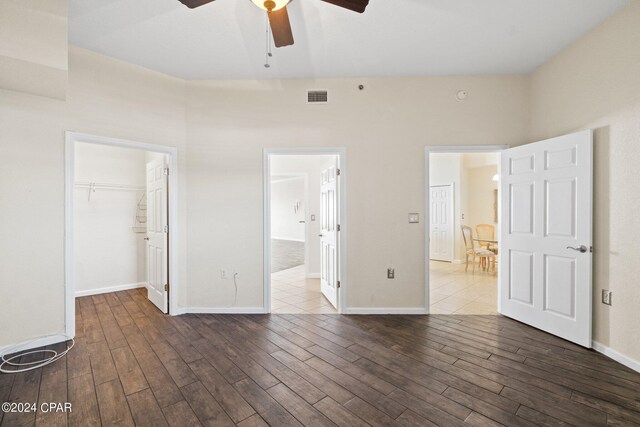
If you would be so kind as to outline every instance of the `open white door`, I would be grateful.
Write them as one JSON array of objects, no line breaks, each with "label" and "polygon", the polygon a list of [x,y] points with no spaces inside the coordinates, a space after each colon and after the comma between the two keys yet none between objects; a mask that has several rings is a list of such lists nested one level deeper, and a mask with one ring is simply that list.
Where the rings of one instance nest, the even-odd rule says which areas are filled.
[{"label": "open white door", "polygon": [[148,299],[164,313],[168,313],[168,226],[167,193],[167,169],[165,156],[159,160],[147,163],[147,262]]},{"label": "open white door", "polygon": [[429,198],[430,206],[430,259],[435,260],[452,262],[453,258],[452,247],[454,230],[453,223],[453,196],[452,185],[444,185],[442,186],[431,186]]},{"label": "open white door", "polygon": [[326,169],[321,172],[321,200],[320,219],[321,231],[320,235],[321,247],[321,291],[334,307],[338,308],[338,245],[337,245],[339,226],[337,223],[338,215],[338,187],[337,183],[339,175],[338,169],[335,165]]},{"label": "open white door", "polygon": [[592,131],[588,130],[502,151],[501,166],[501,229],[500,264],[501,286],[499,311],[504,315],[586,347],[591,347],[592,297]]}]

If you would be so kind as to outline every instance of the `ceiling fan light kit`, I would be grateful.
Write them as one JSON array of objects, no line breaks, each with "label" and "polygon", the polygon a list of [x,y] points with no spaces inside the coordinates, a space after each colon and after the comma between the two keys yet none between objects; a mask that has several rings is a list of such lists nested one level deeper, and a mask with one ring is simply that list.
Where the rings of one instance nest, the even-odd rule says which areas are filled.
[{"label": "ceiling fan light kit", "polygon": [[281,9],[289,4],[291,0],[251,0],[251,2],[260,8],[266,11],[276,11]]},{"label": "ceiling fan light kit", "polygon": [[[292,31],[286,6],[290,3],[291,0],[249,0],[254,4],[267,12],[275,47],[278,48],[294,44]],[[321,1],[332,4],[336,6],[360,13],[364,12],[370,0],[321,0]],[[215,0],[178,0],[191,9],[210,3]]]}]

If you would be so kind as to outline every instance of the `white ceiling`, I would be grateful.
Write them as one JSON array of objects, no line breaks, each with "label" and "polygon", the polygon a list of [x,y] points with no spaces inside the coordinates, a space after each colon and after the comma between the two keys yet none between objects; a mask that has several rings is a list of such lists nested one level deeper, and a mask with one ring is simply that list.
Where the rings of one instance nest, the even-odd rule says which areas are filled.
[{"label": "white ceiling", "polygon": [[71,44],[185,79],[307,78],[336,77],[499,74],[526,73],[537,67],[626,4],[630,0],[371,0],[367,11],[361,15],[318,0],[293,0],[288,8],[296,45],[274,50],[271,68],[265,69],[266,15],[248,0],[219,0],[191,11],[176,0],[70,0],[69,35]]}]

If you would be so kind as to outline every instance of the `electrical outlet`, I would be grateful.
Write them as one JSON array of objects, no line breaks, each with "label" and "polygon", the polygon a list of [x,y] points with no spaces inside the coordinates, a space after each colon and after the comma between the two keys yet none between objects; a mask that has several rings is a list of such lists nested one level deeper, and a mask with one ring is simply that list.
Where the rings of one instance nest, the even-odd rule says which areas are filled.
[{"label": "electrical outlet", "polygon": [[227,271],[224,269],[220,269],[220,278],[223,279],[227,279]]},{"label": "electrical outlet", "polygon": [[387,278],[390,279],[394,279],[395,277],[395,269],[393,268],[388,268],[387,271]]},{"label": "electrical outlet", "polygon": [[602,290],[602,303],[608,305],[612,305],[612,292],[608,290]]}]

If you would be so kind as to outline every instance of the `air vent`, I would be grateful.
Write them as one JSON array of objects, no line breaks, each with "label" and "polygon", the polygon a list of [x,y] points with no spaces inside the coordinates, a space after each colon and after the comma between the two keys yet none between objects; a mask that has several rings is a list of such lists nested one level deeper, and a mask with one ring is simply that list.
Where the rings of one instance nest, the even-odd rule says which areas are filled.
[{"label": "air vent", "polygon": [[328,101],[328,91],[324,90],[309,90],[308,93],[308,97],[307,102],[310,103],[327,103]]}]

